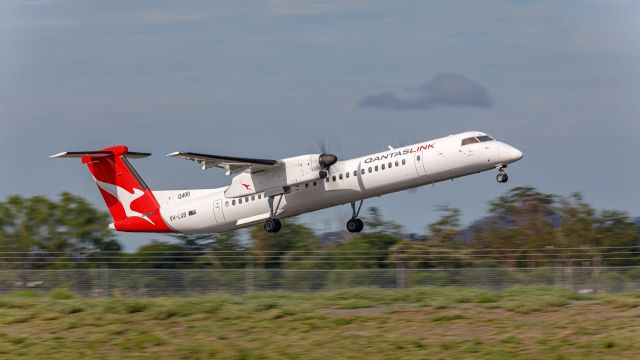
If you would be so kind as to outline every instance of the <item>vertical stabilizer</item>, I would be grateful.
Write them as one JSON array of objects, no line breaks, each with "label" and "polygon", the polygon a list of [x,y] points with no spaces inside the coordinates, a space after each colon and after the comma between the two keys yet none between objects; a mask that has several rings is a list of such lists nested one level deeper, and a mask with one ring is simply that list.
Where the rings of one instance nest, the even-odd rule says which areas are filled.
[{"label": "vertical stabilizer", "polygon": [[97,151],[75,152],[68,152],[57,154],[52,157],[72,157],[81,158],[83,163],[87,165],[106,203],[114,222],[110,227],[119,231],[142,232],[172,232],[160,215],[160,207],[152,192],[130,163],[127,158],[139,158],[148,156],[151,154],[133,152],[129,152],[127,146],[114,146]]}]

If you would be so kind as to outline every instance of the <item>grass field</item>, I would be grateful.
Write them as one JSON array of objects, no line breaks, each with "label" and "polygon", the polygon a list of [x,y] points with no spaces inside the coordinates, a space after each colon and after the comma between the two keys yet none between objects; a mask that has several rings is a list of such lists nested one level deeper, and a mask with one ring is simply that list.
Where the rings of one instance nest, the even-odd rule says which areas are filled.
[{"label": "grass field", "polygon": [[501,292],[442,287],[401,290],[359,289],[322,293],[263,292],[237,296],[223,294],[183,298],[87,299],[76,297],[62,289],[40,297],[31,291],[0,295],[0,359],[211,359],[427,359],[640,359],[640,292],[615,295],[602,294],[582,296],[563,289],[546,287],[517,287]]}]

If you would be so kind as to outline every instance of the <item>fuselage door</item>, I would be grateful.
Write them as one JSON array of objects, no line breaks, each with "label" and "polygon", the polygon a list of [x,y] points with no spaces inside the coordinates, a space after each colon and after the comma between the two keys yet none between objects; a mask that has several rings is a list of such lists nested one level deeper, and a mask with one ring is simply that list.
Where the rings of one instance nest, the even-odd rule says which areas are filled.
[{"label": "fuselage door", "polygon": [[224,217],[223,210],[223,200],[219,199],[221,200],[216,200],[214,203],[214,215],[216,223],[220,224],[226,221]]},{"label": "fuselage door", "polygon": [[434,151],[429,151],[425,152],[425,157],[423,161],[427,176],[429,177],[431,181],[437,181],[447,176],[445,173],[447,169],[445,160],[445,156],[444,149],[438,149]]},{"label": "fuselage door", "polygon": [[420,151],[415,153],[414,157],[414,161],[417,173],[420,177],[426,175],[426,171],[424,165],[424,152]]}]

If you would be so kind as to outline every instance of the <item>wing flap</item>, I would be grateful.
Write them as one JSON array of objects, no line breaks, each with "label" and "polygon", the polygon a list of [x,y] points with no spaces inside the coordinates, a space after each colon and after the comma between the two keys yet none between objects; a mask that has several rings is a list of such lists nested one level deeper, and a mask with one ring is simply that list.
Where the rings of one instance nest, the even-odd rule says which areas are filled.
[{"label": "wing flap", "polygon": [[203,170],[213,167],[217,167],[225,169],[227,174],[228,175],[244,171],[248,169],[253,173],[275,168],[281,166],[284,162],[277,160],[236,157],[187,152],[178,151],[168,154],[167,156],[179,158],[196,162],[201,166]]}]

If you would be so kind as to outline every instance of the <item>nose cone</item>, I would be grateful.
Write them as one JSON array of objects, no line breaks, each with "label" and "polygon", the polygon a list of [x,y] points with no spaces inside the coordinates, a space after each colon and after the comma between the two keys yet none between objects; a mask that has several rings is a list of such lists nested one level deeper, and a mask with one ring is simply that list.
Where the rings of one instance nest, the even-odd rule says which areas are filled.
[{"label": "nose cone", "polygon": [[512,146],[508,145],[506,145],[502,152],[504,159],[505,162],[510,163],[515,162],[523,158],[523,153],[519,150]]}]

